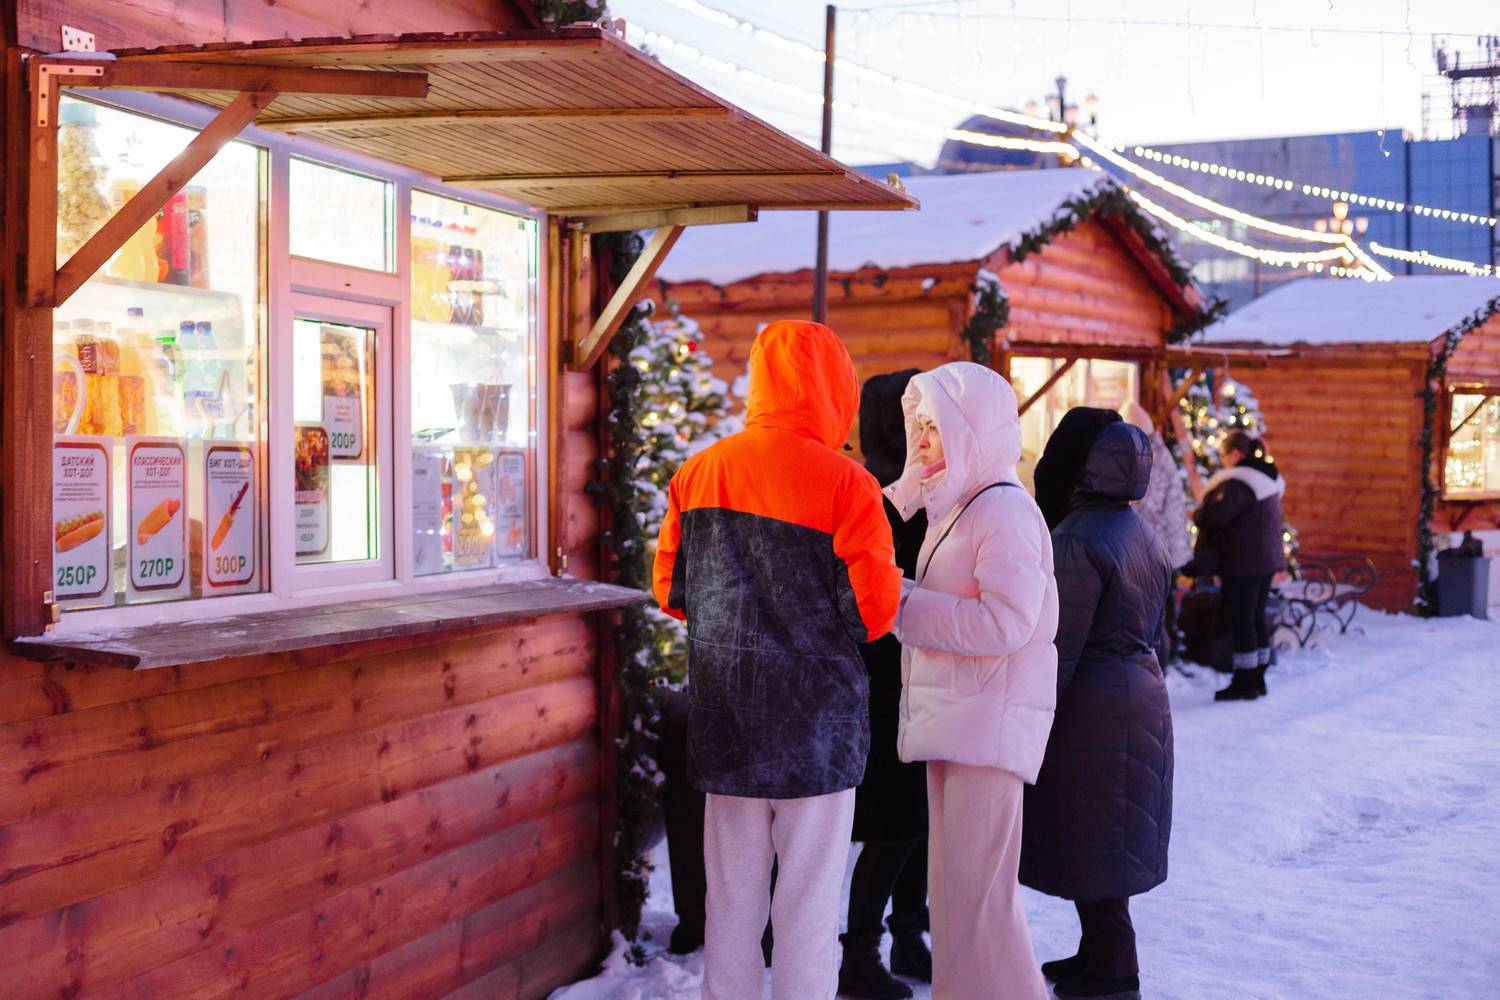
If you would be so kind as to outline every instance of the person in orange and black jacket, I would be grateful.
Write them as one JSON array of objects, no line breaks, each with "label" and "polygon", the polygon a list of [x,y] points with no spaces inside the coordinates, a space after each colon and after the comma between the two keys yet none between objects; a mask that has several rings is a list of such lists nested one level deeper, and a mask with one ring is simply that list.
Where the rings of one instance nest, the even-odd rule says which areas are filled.
[{"label": "person in orange and black jacket", "polygon": [[[751,349],[747,427],[688,459],[671,481],[654,571],[655,597],[666,612],[686,620],[689,646],[688,764],[693,783],[706,793],[705,864],[708,887],[703,992],[705,1000],[760,997],[764,969],[760,941],[769,909],[775,931],[772,982],[776,1000],[830,1000],[836,989],[838,908],[854,811],[854,788],[862,781],[869,741],[868,678],[859,647],[891,630],[902,588],[876,478],[839,451],[852,427],[860,392],[852,360],[833,331],[817,323],[780,321],[760,332]],[[773,862],[785,890],[769,898]]]},{"label": "person in orange and black jacket", "polygon": [[1233,431],[1221,442],[1220,455],[1224,467],[1206,483],[1204,500],[1193,516],[1200,533],[1194,559],[1185,570],[1190,575],[1218,574],[1221,585],[1221,607],[1231,620],[1233,636],[1233,676],[1230,684],[1214,696],[1217,701],[1251,700],[1266,694],[1265,673],[1271,659],[1270,632],[1266,611],[1273,575],[1285,568],[1282,501],[1287,485],[1262,441],[1243,431]]}]

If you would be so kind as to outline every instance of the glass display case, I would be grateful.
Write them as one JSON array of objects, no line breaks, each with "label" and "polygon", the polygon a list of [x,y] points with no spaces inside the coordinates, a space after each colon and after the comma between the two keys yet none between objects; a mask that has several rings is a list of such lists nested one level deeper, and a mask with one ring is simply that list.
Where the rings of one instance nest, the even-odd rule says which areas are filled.
[{"label": "glass display case", "polygon": [[[239,142],[229,144],[54,314],[52,425],[55,433],[54,554],[56,597],[65,608],[256,592],[265,586],[260,443],[262,426],[261,241],[264,214],[261,151]],[[61,260],[72,253],[192,137],[190,129],[64,97],[60,111],[58,251]]]},{"label": "glass display case", "polygon": [[534,410],[537,237],[535,221],[416,190],[412,194],[412,327],[413,559],[418,576],[488,567],[532,554],[531,513],[527,499],[533,472],[531,457]]}]

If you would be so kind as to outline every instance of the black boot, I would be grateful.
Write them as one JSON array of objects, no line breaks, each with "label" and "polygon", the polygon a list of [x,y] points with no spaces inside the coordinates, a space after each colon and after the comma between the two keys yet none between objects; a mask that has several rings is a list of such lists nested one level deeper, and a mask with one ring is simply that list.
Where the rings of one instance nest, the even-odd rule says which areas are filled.
[{"label": "black boot", "polygon": [[1096,977],[1084,974],[1057,983],[1054,988],[1056,996],[1065,1000],[1140,1000],[1139,976],[1108,978]]},{"label": "black boot", "polygon": [[930,983],[932,979],[932,956],[923,937],[922,928],[924,921],[921,917],[899,919],[893,916],[887,921],[892,933],[892,941],[890,965],[894,974]]},{"label": "black boot", "polygon": [[1231,682],[1227,687],[1215,693],[1215,701],[1253,700],[1260,696],[1260,692],[1256,677],[1256,668],[1252,666],[1243,668],[1237,667],[1234,672]]},{"label": "black boot", "polygon": [[1085,960],[1080,952],[1068,958],[1041,963],[1041,971],[1046,978],[1054,982],[1060,982],[1081,976],[1085,969]]},{"label": "black boot", "polygon": [[1266,666],[1258,666],[1255,672],[1256,681],[1258,696],[1266,696],[1268,692],[1265,680],[1265,676],[1267,668]]},{"label": "black boot", "polygon": [[1265,696],[1267,692],[1265,676],[1272,659],[1272,650],[1268,647],[1263,647],[1257,650],[1257,665],[1255,676],[1259,696]]},{"label": "black boot", "polygon": [[910,988],[894,978],[881,963],[879,951],[880,933],[842,934],[843,954],[838,980],[838,991],[841,995],[859,1000],[909,1000],[913,995]]}]

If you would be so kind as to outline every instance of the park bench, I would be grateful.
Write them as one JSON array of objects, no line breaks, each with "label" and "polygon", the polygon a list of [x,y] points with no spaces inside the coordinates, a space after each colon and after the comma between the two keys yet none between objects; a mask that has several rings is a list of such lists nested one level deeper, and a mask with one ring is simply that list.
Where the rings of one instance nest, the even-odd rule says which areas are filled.
[{"label": "park bench", "polygon": [[1273,597],[1280,605],[1274,622],[1276,630],[1286,630],[1296,640],[1299,647],[1305,646],[1320,627],[1331,628],[1336,624],[1340,634],[1348,632],[1359,606],[1359,599],[1374,587],[1377,577],[1376,568],[1368,558],[1357,555],[1326,553],[1299,553],[1289,566],[1288,578],[1275,584]]}]

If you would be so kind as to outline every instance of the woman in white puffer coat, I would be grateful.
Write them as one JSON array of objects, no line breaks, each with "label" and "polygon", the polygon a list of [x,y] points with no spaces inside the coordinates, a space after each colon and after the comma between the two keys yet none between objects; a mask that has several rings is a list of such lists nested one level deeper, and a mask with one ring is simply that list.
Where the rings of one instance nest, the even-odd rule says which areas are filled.
[{"label": "woman in white puffer coat", "polygon": [[928,761],[929,881],[935,1000],[1040,1000],[1048,995],[1034,956],[1017,882],[1024,783],[1035,782],[1047,742],[1056,700],[1056,630],[1058,610],[1050,536],[1037,504],[1015,481],[1022,436],[1014,391],[997,372],[961,361],[913,377],[903,397],[907,434],[907,464],[902,476],[885,491],[903,518],[925,508],[930,525],[918,558],[916,581],[907,580],[895,631],[903,646],[903,683],[898,749],[903,761]]}]

